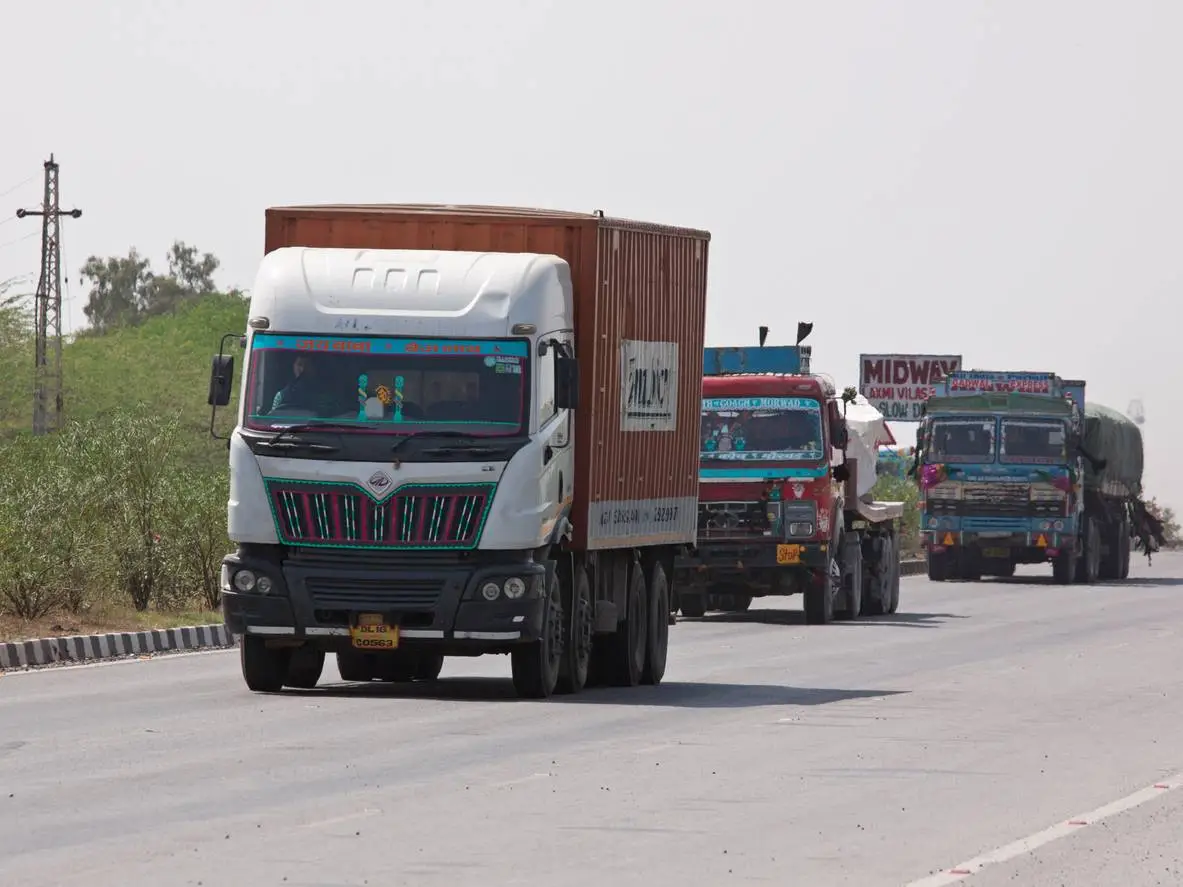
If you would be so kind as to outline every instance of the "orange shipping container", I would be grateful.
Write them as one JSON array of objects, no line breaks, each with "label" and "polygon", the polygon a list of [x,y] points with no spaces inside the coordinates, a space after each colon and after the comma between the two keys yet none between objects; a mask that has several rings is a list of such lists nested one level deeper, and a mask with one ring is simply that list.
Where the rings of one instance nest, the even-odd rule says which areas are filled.
[{"label": "orange shipping container", "polygon": [[266,211],[265,252],[289,246],[373,249],[423,249],[554,254],[571,266],[574,293],[576,353],[581,365],[580,406],[576,418],[576,480],[572,517],[576,547],[582,550],[688,543],[696,540],[699,438],[709,236],[707,231],[606,218],[601,215],[519,208],[416,205],[279,206]]}]

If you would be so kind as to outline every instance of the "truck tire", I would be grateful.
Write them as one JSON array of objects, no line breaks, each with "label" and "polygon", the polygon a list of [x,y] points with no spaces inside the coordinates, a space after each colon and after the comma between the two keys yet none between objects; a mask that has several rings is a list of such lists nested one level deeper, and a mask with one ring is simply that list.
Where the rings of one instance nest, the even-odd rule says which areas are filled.
[{"label": "truck tire", "polygon": [[1087,514],[1084,518],[1084,530],[1083,534],[1084,546],[1076,565],[1076,582],[1083,584],[1093,584],[1098,580],[1101,557],[1101,538],[1099,522]]},{"label": "truck tire", "polygon": [[891,591],[890,600],[887,611],[888,615],[895,614],[898,610],[900,599],[901,573],[902,573],[898,549],[894,553],[892,558],[891,565],[892,576],[890,586]]},{"label": "truck tire", "polygon": [[706,615],[706,596],[704,593],[683,591],[679,593],[681,614],[684,616],[694,618],[700,618]]},{"label": "truck tire", "polygon": [[805,620],[807,624],[828,624],[833,620],[834,614],[835,579],[834,575],[837,565],[832,556],[828,561],[828,572],[816,572],[807,582],[804,592],[804,604]]},{"label": "truck tire", "polygon": [[928,580],[935,582],[941,582],[945,581],[949,578],[951,563],[951,559],[948,552],[942,552],[936,553],[929,551],[927,555],[927,570]]},{"label": "truck tire", "polygon": [[727,612],[741,613],[749,610],[754,597],[749,594],[735,593],[728,596],[727,605]]},{"label": "truck tire", "polygon": [[439,653],[421,653],[416,658],[414,673],[414,679],[418,681],[432,682],[438,679],[444,664],[444,655]]},{"label": "truck tire", "polygon": [[240,662],[242,674],[247,687],[254,692],[279,692],[285,683],[291,659],[292,648],[269,648],[264,638],[245,634],[241,639],[240,648]]},{"label": "truck tire", "polygon": [[350,650],[348,651],[341,651],[336,654],[338,671],[343,681],[353,683],[363,683],[372,681],[375,677],[375,670],[368,654]]},{"label": "truck tire", "polygon": [[862,613],[871,616],[884,615],[892,612],[893,580],[894,578],[894,593],[898,603],[898,579],[899,573],[894,538],[890,535],[880,536],[879,562],[876,576],[873,581],[869,582],[862,596]]},{"label": "truck tire", "polygon": [[615,686],[630,687],[638,685],[641,681],[646,663],[649,629],[649,602],[644,575],[640,565],[634,564],[629,567],[629,582],[626,620],[618,625],[617,632],[604,639],[608,641],[606,650],[609,682]]},{"label": "truck tire", "polygon": [[[841,604],[834,612],[834,619],[842,621],[848,621],[856,619],[862,610],[864,594],[863,582],[864,574],[864,564],[862,554],[861,540],[856,539],[843,545],[843,556]],[[850,573],[848,585],[847,572]],[[851,554],[847,558],[847,549]]]},{"label": "truck tire", "polygon": [[1121,566],[1119,578],[1124,580],[1128,578],[1130,569],[1132,541],[1130,534],[1130,529],[1129,524],[1123,521],[1124,530],[1121,539]]},{"label": "truck tire", "polygon": [[1128,536],[1128,530],[1124,518],[1113,524],[1107,526],[1104,535],[1104,550],[1101,556],[1098,574],[1099,578],[1105,580],[1116,580],[1121,578],[1122,560],[1122,536]]},{"label": "truck tire", "polygon": [[1077,568],[1078,557],[1075,551],[1060,553],[1053,561],[1053,579],[1056,584],[1067,585],[1074,581]]},{"label": "truck tire", "polygon": [[315,688],[322,674],[325,660],[324,651],[307,644],[292,651],[286,678],[283,682],[285,686],[296,689],[311,689]]},{"label": "truck tire", "polygon": [[564,629],[563,622],[564,617],[559,579],[553,570],[547,576],[545,600],[540,640],[516,647],[511,654],[511,669],[513,685],[520,698],[547,699],[552,695],[557,685],[561,661]]},{"label": "truck tire", "polygon": [[641,683],[648,685],[658,685],[663,679],[667,664],[669,631],[668,613],[669,609],[669,585],[663,566],[658,562],[654,562],[649,570],[647,588],[649,601],[647,650],[641,679]]},{"label": "truck tire", "polygon": [[574,577],[562,584],[571,586],[562,590],[566,616],[562,660],[559,673],[558,692],[569,694],[581,692],[587,685],[591,658],[594,624],[590,585],[586,571],[580,566],[574,568]]}]

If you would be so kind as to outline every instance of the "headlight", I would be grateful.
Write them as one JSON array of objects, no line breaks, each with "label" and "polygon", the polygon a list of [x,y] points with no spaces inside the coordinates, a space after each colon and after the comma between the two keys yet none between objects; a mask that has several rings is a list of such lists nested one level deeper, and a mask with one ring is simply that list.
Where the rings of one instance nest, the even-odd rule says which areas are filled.
[{"label": "headlight", "polygon": [[789,533],[793,536],[812,536],[814,533],[814,525],[809,522],[794,522],[789,525]]},{"label": "headlight", "polygon": [[234,587],[240,592],[246,593],[252,591],[255,587],[257,583],[257,578],[254,572],[248,569],[243,569],[235,573],[233,579]]},{"label": "headlight", "polygon": [[950,483],[941,483],[929,488],[925,494],[928,499],[933,500],[955,500],[961,498],[962,490],[960,484]]},{"label": "headlight", "polygon": [[482,596],[488,601],[493,601],[497,599],[501,592],[501,587],[495,582],[486,582],[481,589]]},{"label": "headlight", "polygon": [[520,598],[524,595],[526,588],[525,582],[521,578],[513,577],[506,581],[504,588],[505,593],[508,598],[516,600]]},{"label": "headlight", "polygon": [[270,577],[264,575],[257,578],[256,590],[261,594],[269,594],[273,589],[273,583]]},{"label": "headlight", "polygon": [[1055,488],[1042,488],[1032,487],[1030,490],[1030,499],[1034,502],[1058,502],[1063,501],[1066,495],[1062,490]]}]

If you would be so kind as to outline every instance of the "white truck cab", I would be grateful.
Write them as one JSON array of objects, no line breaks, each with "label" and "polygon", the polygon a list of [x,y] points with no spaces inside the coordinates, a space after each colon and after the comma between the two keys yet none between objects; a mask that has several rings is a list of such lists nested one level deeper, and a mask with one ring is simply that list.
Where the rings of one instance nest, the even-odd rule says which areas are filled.
[{"label": "white truck cab", "polygon": [[[227,529],[237,548],[223,563],[223,611],[228,628],[242,639],[243,673],[252,690],[316,684],[326,651],[336,652],[343,679],[435,677],[445,655],[473,655],[537,641],[544,628],[545,567],[535,555],[561,538],[572,499],[574,415],[579,379],[573,352],[573,294],[569,264],[550,254],[284,247],[265,255],[251,293],[237,423],[229,439],[230,487]],[[233,358],[215,357],[209,400],[215,407],[229,403]]]}]

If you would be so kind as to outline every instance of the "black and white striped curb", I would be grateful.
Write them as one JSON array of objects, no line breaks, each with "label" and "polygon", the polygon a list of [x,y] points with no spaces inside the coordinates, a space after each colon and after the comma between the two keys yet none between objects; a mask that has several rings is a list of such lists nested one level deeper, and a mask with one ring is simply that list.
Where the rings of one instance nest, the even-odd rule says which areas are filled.
[{"label": "black and white striped curb", "polygon": [[901,561],[901,575],[905,576],[910,575],[916,575],[925,573],[927,569],[927,560],[922,558],[913,560],[905,560]]},{"label": "black and white striped curb", "polygon": [[[236,645],[236,638],[228,632],[224,624],[206,625],[144,631],[44,638],[12,643],[0,643],[0,671],[63,664],[81,663],[143,655],[204,649],[230,648]],[[920,559],[901,561],[901,575],[915,575],[926,572],[926,560]]]},{"label": "black and white striped curb", "polygon": [[0,670],[6,670],[62,664],[78,663],[142,655],[213,648],[227,648],[235,645],[235,639],[222,624],[207,625],[145,631],[43,638],[13,643],[0,643]]}]

